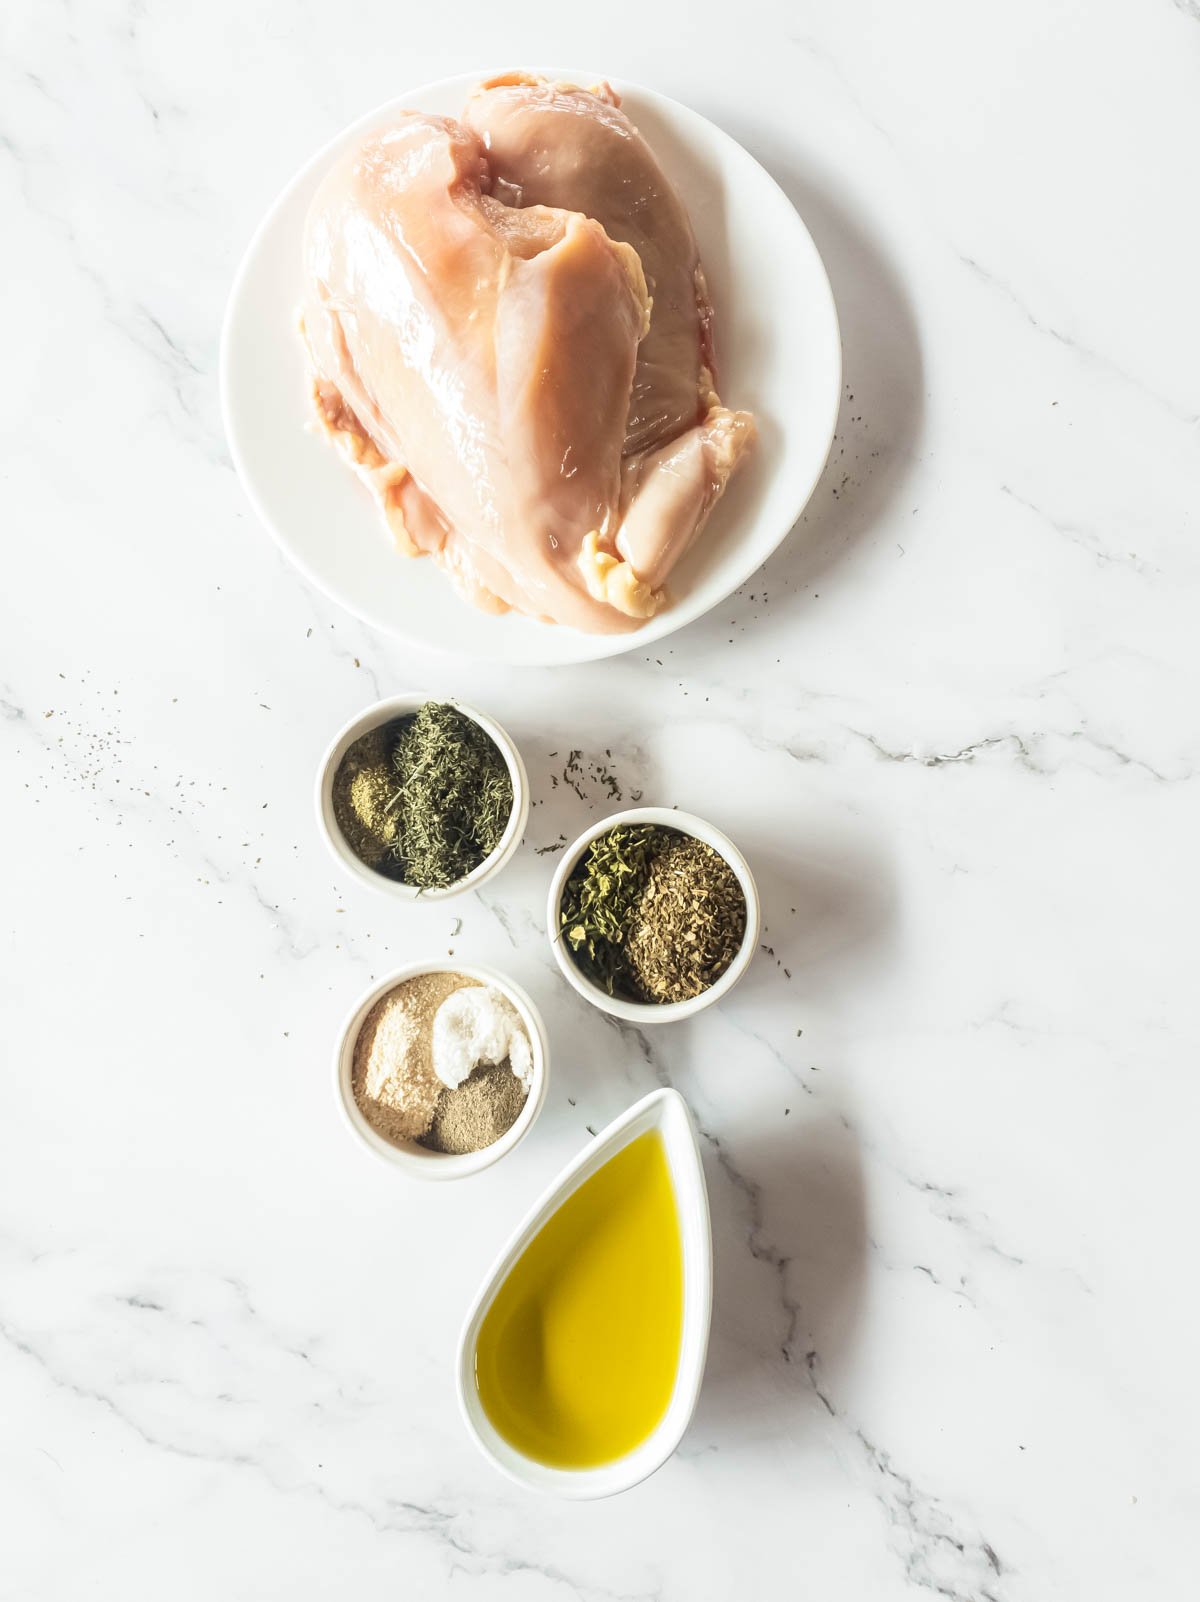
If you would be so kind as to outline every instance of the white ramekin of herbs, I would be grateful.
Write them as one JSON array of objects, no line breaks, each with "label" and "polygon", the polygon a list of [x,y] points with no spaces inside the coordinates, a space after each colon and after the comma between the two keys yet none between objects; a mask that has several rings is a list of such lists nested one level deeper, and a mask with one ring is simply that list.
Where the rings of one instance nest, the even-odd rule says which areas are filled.
[{"label": "white ramekin of herbs", "polygon": [[411,693],[378,702],[349,722],[329,745],[318,771],[316,806],[319,827],[336,860],[357,879],[399,899],[441,900],[475,888],[501,870],[519,846],[529,814],[529,787],[524,765],[515,744],[500,726],[478,710],[452,698],[437,700]]},{"label": "white ramekin of herbs", "polygon": [[564,854],[550,888],[547,926],[558,967],[575,990],[608,1014],[639,1023],[672,1021],[689,1017],[726,995],[744,974],[758,945],[761,903],[746,859],[723,833],[700,818],[673,809],[639,808],[614,814],[588,829]]}]

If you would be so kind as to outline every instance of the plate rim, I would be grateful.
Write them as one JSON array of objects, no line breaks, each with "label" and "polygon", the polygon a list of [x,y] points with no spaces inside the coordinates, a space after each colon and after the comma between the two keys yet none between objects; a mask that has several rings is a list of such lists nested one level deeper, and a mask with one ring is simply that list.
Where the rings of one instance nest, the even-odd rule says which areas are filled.
[{"label": "plate rim", "polygon": [[231,422],[230,359],[236,311],[262,242],[284,206],[320,164],[326,163],[347,140],[377,124],[391,112],[414,108],[408,102],[430,94],[470,88],[492,75],[487,72],[456,73],[407,88],[346,124],[294,171],[260,218],[239,260],[225,304],[219,347],[219,398],[223,431],[239,483],[257,517],[283,555],[317,591],[368,628],[412,647],[475,662],[492,662],[509,666],[574,666],[622,655],[641,646],[655,643],[700,621],[751,579],[794,532],[826,469],[840,412],[843,375],[843,352],[840,322],[827,268],[802,215],[770,171],[724,128],[690,106],[633,79],[548,67],[539,70],[548,78],[580,84],[608,82],[621,97],[640,95],[700,124],[754,165],[787,208],[810,247],[832,339],[834,372],[823,446],[810,481],[775,541],[749,571],[741,572],[698,611],[671,621],[682,607],[671,604],[660,615],[665,626],[653,630],[654,618],[643,627],[614,634],[591,634],[550,623],[541,624],[583,644],[559,661],[462,645],[440,644],[409,633],[403,625],[381,622],[332,589],[288,540],[259,497]]}]

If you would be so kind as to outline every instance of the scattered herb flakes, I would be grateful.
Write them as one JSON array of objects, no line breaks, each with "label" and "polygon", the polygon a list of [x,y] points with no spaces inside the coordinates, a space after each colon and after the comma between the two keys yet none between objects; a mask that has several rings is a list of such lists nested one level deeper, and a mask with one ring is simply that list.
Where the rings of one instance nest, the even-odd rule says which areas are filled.
[{"label": "scattered herb flakes", "polygon": [[[624,800],[624,792],[620,779],[611,766],[613,753],[607,748],[602,759],[591,760],[579,747],[569,751],[563,767],[558,773],[551,774],[551,787],[556,790],[560,784],[570,789],[582,801],[593,807],[597,798],[606,802],[618,802]],[[555,758],[559,753],[552,751],[548,755]],[[635,799],[640,799],[641,791],[637,791]]]},{"label": "scattered herb flakes", "polygon": [[570,752],[562,775],[564,783],[568,785],[580,799],[586,801],[588,798],[582,786],[581,782],[583,771],[579,761],[581,754],[580,750],[576,749]]}]

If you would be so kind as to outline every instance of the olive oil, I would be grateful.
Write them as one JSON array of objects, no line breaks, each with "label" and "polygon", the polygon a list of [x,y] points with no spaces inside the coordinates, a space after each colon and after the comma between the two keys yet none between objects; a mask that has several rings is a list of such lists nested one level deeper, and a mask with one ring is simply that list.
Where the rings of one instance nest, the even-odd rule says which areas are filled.
[{"label": "olive oil", "polygon": [[481,1326],[475,1353],[476,1383],[483,1408],[498,1433],[521,1453],[549,1466],[571,1469],[595,1468],[627,1454],[649,1436],[664,1415],[674,1387],[681,1346],[683,1287],[682,1243],[676,1201],[661,1136],[651,1131],[633,1140],[571,1194],[530,1243],[501,1286]]}]

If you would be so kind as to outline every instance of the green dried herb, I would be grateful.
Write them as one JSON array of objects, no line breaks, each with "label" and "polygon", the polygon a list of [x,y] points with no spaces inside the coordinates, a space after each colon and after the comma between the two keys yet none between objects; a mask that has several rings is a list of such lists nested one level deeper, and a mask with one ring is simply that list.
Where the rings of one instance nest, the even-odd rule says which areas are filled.
[{"label": "green dried herb", "polygon": [[663,1003],[679,1002],[702,994],[724,973],[742,946],[746,925],[746,904],[741,885],[727,861],[709,845],[691,836],[678,836],[654,857],[630,918],[624,952],[635,984],[647,1000]]},{"label": "green dried herb", "polygon": [[392,749],[392,763],[398,786],[398,833],[382,867],[406,883],[423,888],[446,888],[472,872],[498,845],[513,810],[513,785],[507,766],[497,746],[476,722],[451,705],[429,702],[402,723]]},{"label": "green dried herb", "polygon": [[583,974],[611,995],[630,989],[630,972],[624,946],[634,908],[647,881],[654,854],[676,836],[654,825],[617,825],[592,842],[567,880],[560,903],[560,931]]}]

